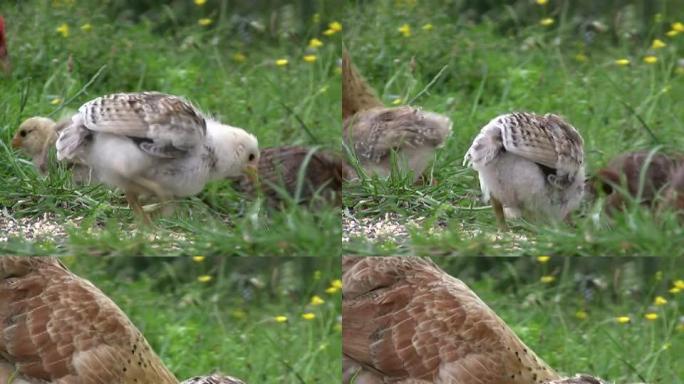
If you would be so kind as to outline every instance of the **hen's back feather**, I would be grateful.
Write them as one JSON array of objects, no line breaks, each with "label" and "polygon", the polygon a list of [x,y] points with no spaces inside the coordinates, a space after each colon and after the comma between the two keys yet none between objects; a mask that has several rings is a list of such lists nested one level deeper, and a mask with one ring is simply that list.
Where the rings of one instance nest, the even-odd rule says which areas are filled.
[{"label": "hen's back feather", "polygon": [[560,379],[559,375],[537,357],[479,297],[462,282],[450,276],[428,260],[417,258],[368,257],[364,258],[343,258],[343,351],[345,356],[390,383],[422,382],[440,384],[531,384]]},{"label": "hen's back feather", "polygon": [[[0,364],[13,366],[20,379],[32,383],[84,384],[146,383],[174,384],[178,381],[166,368],[142,335],[115,303],[89,282],[73,274],[56,259],[45,258],[0,257]],[[0,382],[8,379],[0,376]]]}]

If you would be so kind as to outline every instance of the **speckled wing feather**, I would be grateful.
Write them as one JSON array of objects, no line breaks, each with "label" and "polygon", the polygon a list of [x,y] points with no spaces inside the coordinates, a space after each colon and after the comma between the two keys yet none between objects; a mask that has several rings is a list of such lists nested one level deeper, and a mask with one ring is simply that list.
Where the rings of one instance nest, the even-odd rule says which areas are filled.
[{"label": "speckled wing feather", "polygon": [[583,165],[583,141],[577,130],[558,116],[552,114],[540,115],[529,113],[512,113],[497,117],[487,124],[476,138],[465,157],[465,164],[472,163],[476,166],[480,163],[486,163],[492,160],[502,149],[557,171],[558,176],[568,176],[572,178]]},{"label": "speckled wing feather", "polygon": [[554,169],[565,175],[574,175],[583,163],[583,140],[575,128],[556,115],[548,114],[542,116],[526,113],[513,113],[502,130],[503,144],[506,150],[535,162]]},{"label": "speckled wing feather", "polygon": [[356,154],[360,159],[377,162],[389,156],[392,150],[398,150],[404,148],[415,148],[423,146],[438,147],[444,142],[451,132],[451,121],[445,116],[423,111],[417,108],[406,106],[394,108],[375,108],[358,113],[344,122],[344,138],[348,146],[353,147]]},{"label": "speckled wing feather", "polygon": [[343,260],[343,352],[345,356],[384,378],[386,383],[485,384],[523,384],[540,383],[561,378],[531,351],[483,301],[461,281],[448,275],[428,260],[402,257],[368,257],[360,259]]},{"label": "speckled wing feather", "polygon": [[109,384],[142,383],[176,384],[177,380],[164,366],[142,335],[115,304],[95,286],[73,274],[53,258],[0,257],[0,361],[14,366],[19,377],[32,383],[83,384]]},{"label": "speckled wing feather", "polygon": [[114,134],[134,138],[142,150],[153,156],[169,158],[179,157],[202,142],[206,134],[206,121],[200,112],[186,100],[176,96],[153,92],[122,93],[103,96],[90,101],[79,108],[79,113],[73,119],[72,125],[64,129],[60,135],[57,145],[59,158],[71,158],[71,154],[84,142],[90,131]]},{"label": "speckled wing feather", "polygon": [[213,376],[200,376],[191,378],[182,382],[181,384],[245,384],[245,382],[239,379],[233,377],[227,376],[211,375]]}]

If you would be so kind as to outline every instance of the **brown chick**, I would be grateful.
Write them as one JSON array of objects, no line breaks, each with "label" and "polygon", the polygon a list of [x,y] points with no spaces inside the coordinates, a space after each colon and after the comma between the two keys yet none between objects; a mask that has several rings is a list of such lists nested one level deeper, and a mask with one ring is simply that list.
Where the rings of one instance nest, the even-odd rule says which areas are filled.
[{"label": "brown chick", "polygon": [[[661,153],[654,153],[651,157],[649,151],[637,151],[622,154],[612,159],[605,167],[601,169],[589,180],[588,191],[588,199],[593,200],[599,190],[606,194],[606,212],[610,214],[616,211],[625,209],[627,202],[631,199],[639,199],[639,203],[648,207],[652,207],[658,195],[671,179],[672,175],[678,164],[684,163],[684,156],[679,155],[671,156]],[[642,170],[644,169],[643,186],[640,182]]]},{"label": "brown chick", "polygon": [[279,146],[281,147],[262,148],[258,168],[259,181],[255,184],[250,178],[244,177],[240,180],[238,188],[246,193],[254,195],[259,187],[272,205],[278,205],[285,200],[283,192],[300,203],[308,203],[317,195],[322,197],[327,201],[337,205],[341,204],[341,193],[343,174],[350,172],[349,166],[344,162],[340,156],[329,151],[299,146]]},{"label": "brown chick", "polygon": [[[178,384],[178,381],[157,356],[141,333],[116,304],[90,282],[73,274],[57,258],[45,257],[0,257],[0,374],[0,383],[31,384],[130,384],[135,383]],[[237,381],[218,381],[218,383],[241,383]],[[203,383],[197,380],[192,383]]]},{"label": "brown chick", "polygon": [[365,172],[383,177],[389,176],[392,168],[392,152],[396,153],[398,167],[402,172],[411,171],[416,180],[421,176],[437,148],[441,147],[451,133],[452,122],[449,117],[410,106],[390,108],[385,107],[372,89],[354,67],[347,51],[344,49],[342,62],[343,88],[343,138],[345,143],[354,153]]},{"label": "brown chick", "polygon": [[0,15],[0,69],[5,75],[9,75],[11,71],[11,65],[8,50],[5,31],[5,25],[3,16]]},{"label": "brown chick", "polygon": [[681,164],[673,174],[671,181],[664,194],[664,200],[661,206],[661,209],[673,209],[677,211],[682,219],[684,219],[684,164]]},{"label": "brown chick", "polygon": [[343,352],[347,378],[355,377],[348,372],[355,364],[359,367],[355,382],[360,384],[379,383],[487,384],[596,383],[591,381],[566,381],[522,342],[504,322],[471,290],[461,281],[449,275],[429,260],[413,257],[343,257],[343,284],[342,323]]}]

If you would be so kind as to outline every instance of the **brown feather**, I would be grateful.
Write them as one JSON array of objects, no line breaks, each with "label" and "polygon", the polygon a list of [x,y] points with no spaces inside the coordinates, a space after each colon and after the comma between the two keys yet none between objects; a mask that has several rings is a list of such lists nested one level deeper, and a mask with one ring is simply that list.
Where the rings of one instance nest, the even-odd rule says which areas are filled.
[{"label": "brown feather", "polygon": [[343,260],[343,352],[346,358],[381,377],[388,383],[428,382],[438,384],[456,383],[463,384],[528,384],[560,379],[558,375],[529,349],[485,303],[461,281],[450,276],[428,260],[418,258],[384,257],[370,257],[361,259]]}]

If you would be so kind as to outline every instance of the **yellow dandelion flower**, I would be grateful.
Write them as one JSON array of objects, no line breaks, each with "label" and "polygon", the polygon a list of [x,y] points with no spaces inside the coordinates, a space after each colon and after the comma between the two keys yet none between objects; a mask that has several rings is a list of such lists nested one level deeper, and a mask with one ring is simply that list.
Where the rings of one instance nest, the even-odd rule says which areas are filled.
[{"label": "yellow dandelion flower", "polygon": [[88,32],[92,30],[92,25],[90,23],[86,23],[82,25],[80,27],[81,31]]},{"label": "yellow dandelion flower", "polygon": [[194,256],[193,255],[192,260],[195,262],[199,263],[204,261],[205,260],[205,256]]},{"label": "yellow dandelion flower", "polygon": [[619,66],[626,66],[630,64],[631,63],[629,59],[618,59],[617,61],[616,59],[614,63]]},{"label": "yellow dandelion flower", "polygon": [[314,313],[308,312],[307,313],[303,313],[301,317],[306,320],[312,320],[316,317]]},{"label": "yellow dandelion flower", "polygon": [[657,296],[654,300],[654,305],[659,306],[661,306],[667,304],[667,300],[663,297],[661,296]]},{"label": "yellow dandelion flower", "polygon": [[646,320],[652,321],[658,319],[658,314],[656,313],[646,313],[644,316]]},{"label": "yellow dandelion flower", "polygon": [[426,24],[421,27],[422,30],[427,31],[431,31],[433,29],[433,25],[429,23]]},{"label": "yellow dandelion flower", "polygon": [[555,21],[553,18],[545,18],[541,20],[540,20],[539,24],[545,27],[547,27],[553,25]]},{"label": "yellow dandelion flower", "polygon": [[56,28],[56,32],[62,35],[62,37],[67,38],[69,35],[69,28],[68,24],[64,23],[63,23]]},{"label": "yellow dandelion flower", "polygon": [[286,59],[277,59],[275,62],[276,65],[279,66],[284,66],[288,65],[289,61]]},{"label": "yellow dandelion flower", "polygon": [[195,5],[199,6],[203,6],[206,2],[206,0],[194,0]]},{"label": "yellow dandelion flower", "polygon": [[684,23],[680,22],[676,22],[671,25],[671,27],[672,29],[678,32],[684,32]]},{"label": "yellow dandelion flower", "polygon": [[316,48],[318,48],[324,45],[322,41],[316,38],[312,38],[309,42],[308,46],[315,49]]},{"label": "yellow dandelion flower", "polygon": [[579,319],[580,320],[585,320],[588,316],[587,312],[583,310],[579,310],[575,313],[575,317]]},{"label": "yellow dandelion flower", "polygon": [[274,319],[277,323],[284,323],[288,321],[288,317],[283,315],[277,315],[279,316],[275,316]]},{"label": "yellow dandelion flower", "polygon": [[246,57],[243,53],[239,52],[237,52],[232,55],[232,59],[237,62],[241,62],[239,63],[246,61],[247,58]]},{"label": "yellow dandelion flower", "polygon": [[60,98],[55,98],[50,101],[50,103],[53,105],[58,105],[62,103],[62,99]]},{"label": "yellow dandelion flower", "polygon": [[585,62],[589,59],[588,58],[585,54],[580,52],[581,53],[576,54],[575,56],[575,60],[579,62]]},{"label": "yellow dandelion flower", "polygon": [[325,292],[329,294],[334,294],[339,291],[339,288],[333,286],[326,288]]},{"label": "yellow dandelion flower", "polygon": [[402,103],[402,99],[400,98],[398,98],[392,101],[393,106],[394,105],[398,105]]},{"label": "yellow dandelion flower", "polygon": [[342,281],[340,279],[336,279],[331,282],[331,287],[335,287],[339,289],[343,288],[342,287]]},{"label": "yellow dandelion flower", "polygon": [[315,55],[309,54],[311,55],[307,55],[303,56],[303,60],[308,63],[312,63],[316,61],[317,60],[317,56]]},{"label": "yellow dandelion flower", "polygon": [[671,38],[677,36],[679,33],[680,32],[674,29],[667,32],[666,31],[666,36],[670,37]]},{"label": "yellow dandelion flower", "polygon": [[536,2],[538,5],[542,5],[542,6],[547,4],[548,2],[548,0],[536,0]]},{"label": "yellow dandelion flower", "polygon": [[310,303],[311,305],[316,306],[324,304],[325,302],[322,298],[317,295],[314,295],[311,299]]},{"label": "yellow dandelion flower", "polygon": [[626,324],[631,322],[631,318],[628,316],[620,316],[615,318],[616,321],[621,324]]},{"label": "yellow dandelion flower", "polygon": [[540,281],[545,284],[549,284],[555,281],[555,277],[550,275],[546,275],[541,277]]},{"label": "yellow dandelion flower", "polygon": [[334,30],[330,29],[327,29],[321,33],[323,33],[323,35],[328,36],[334,35],[336,32]]},{"label": "yellow dandelion flower", "polygon": [[651,46],[652,49],[658,49],[666,47],[666,45],[662,40],[658,39],[654,39]]},{"label": "yellow dandelion flower", "polygon": [[684,280],[677,280],[673,283],[674,287],[681,289],[684,289]]},{"label": "yellow dandelion flower", "polygon": [[550,260],[550,256],[548,256],[542,255],[544,256],[539,256],[537,257],[537,261],[542,264],[546,263]]},{"label": "yellow dandelion flower", "polygon": [[398,28],[398,31],[405,37],[410,37],[411,35],[411,30],[410,25],[406,24],[403,24],[402,26]]},{"label": "yellow dandelion flower", "polygon": [[335,33],[343,31],[342,30],[342,24],[336,21],[333,21],[328,25],[329,29],[335,32]]},{"label": "yellow dandelion flower", "polygon": [[211,281],[212,280],[212,276],[208,275],[201,275],[197,277],[197,281],[201,283],[207,283]]},{"label": "yellow dandelion flower", "polygon": [[669,291],[670,293],[675,294],[680,293],[681,291],[681,289],[677,287],[672,287]]},{"label": "yellow dandelion flower", "polygon": [[643,59],[644,62],[648,64],[653,64],[657,62],[658,60],[656,56],[650,55],[649,56],[645,56]]},{"label": "yellow dandelion flower", "polygon": [[212,25],[213,20],[209,18],[202,18],[198,20],[198,24],[201,26],[209,26],[211,23]]}]

